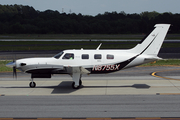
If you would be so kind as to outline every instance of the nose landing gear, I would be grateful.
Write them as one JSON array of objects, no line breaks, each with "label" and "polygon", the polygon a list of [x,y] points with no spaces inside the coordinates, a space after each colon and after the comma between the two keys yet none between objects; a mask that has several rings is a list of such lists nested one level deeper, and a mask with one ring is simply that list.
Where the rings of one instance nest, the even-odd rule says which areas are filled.
[{"label": "nose landing gear", "polygon": [[32,80],[34,79],[32,78],[30,83],[29,84],[30,87],[32,88],[36,87],[36,83]]}]

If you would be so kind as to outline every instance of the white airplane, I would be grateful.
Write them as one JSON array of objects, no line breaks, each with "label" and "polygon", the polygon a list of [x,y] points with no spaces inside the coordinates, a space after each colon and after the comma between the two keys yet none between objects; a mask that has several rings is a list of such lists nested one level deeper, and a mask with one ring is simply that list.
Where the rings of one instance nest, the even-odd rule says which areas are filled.
[{"label": "white airplane", "polygon": [[13,68],[13,74],[16,75],[16,69],[18,69],[23,72],[26,73],[30,73],[31,75],[31,81],[29,85],[32,88],[36,86],[36,84],[33,80],[33,78],[50,78],[54,74],[67,74],[71,75],[74,82],[72,84],[72,88],[77,89],[82,85],[82,81],[81,80],[82,74],[98,74],[115,72],[124,69],[132,67],[146,63],[156,61],[154,60],[162,59],[157,56],[170,26],[170,24],[156,24],[154,30],[137,45],[134,48],[126,50],[101,50],[99,49],[101,45],[101,44],[98,46],[96,50],[86,50],[82,49],[78,50],[65,50],[61,52],[53,57],[45,58],[32,58],[20,59],[7,64],[6,66]]}]

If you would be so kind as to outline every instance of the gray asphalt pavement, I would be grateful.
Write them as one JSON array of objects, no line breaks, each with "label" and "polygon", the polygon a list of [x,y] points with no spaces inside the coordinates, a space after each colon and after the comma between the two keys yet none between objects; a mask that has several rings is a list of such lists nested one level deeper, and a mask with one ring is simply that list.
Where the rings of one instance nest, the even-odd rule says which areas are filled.
[{"label": "gray asphalt pavement", "polygon": [[[144,118],[142,117],[150,118],[154,117],[155,118],[160,117],[164,118],[168,117],[169,118],[180,117],[180,80],[170,80],[173,79],[180,79],[180,67],[171,66],[162,66],[160,67],[137,67],[120,71],[115,73],[98,75],[84,75],[82,79],[83,81],[83,86],[79,90],[75,90],[71,88],[72,79],[67,75],[56,75],[51,79],[34,79],[37,83],[37,88],[29,88],[28,83],[29,85],[30,75],[22,73],[18,73],[18,78],[13,80],[12,73],[0,73],[0,101],[1,105],[0,110],[0,118],[43,118],[103,118]],[[154,72],[159,72],[155,74],[161,77],[157,77],[150,75]],[[168,77],[166,79],[162,77]]]},{"label": "gray asphalt pavement", "polygon": [[180,117],[180,96],[178,95],[110,95],[103,96],[105,95],[93,96],[82,95],[80,96],[0,96],[0,101],[1,105],[0,110],[0,117],[3,118],[50,118],[103,118],[120,118],[125,117],[123,118],[140,117]]}]

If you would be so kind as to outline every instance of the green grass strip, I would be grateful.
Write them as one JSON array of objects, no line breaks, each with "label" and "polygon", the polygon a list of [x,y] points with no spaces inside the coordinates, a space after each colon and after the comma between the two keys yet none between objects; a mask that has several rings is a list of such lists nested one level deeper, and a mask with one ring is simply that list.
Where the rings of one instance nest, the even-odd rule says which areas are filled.
[{"label": "green grass strip", "polygon": [[162,59],[164,60],[160,60],[153,62],[141,65],[142,66],[180,66],[180,60],[178,59]]},{"label": "green grass strip", "polygon": [[6,67],[6,64],[10,62],[11,62],[13,61],[1,60],[0,63],[0,72],[2,72],[13,71],[13,69],[8,67]]}]

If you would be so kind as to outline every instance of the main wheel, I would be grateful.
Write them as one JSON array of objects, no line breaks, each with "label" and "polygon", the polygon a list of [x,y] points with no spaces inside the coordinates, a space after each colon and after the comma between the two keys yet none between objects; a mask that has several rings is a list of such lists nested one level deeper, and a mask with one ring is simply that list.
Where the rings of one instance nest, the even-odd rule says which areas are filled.
[{"label": "main wheel", "polygon": [[79,86],[83,85],[82,84],[82,80],[80,78],[79,82]]},{"label": "main wheel", "polygon": [[79,89],[80,85],[79,86],[75,86],[75,82],[72,83],[72,88],[75,89]]},{"label": "main wheel", "polygon": [[35,82],[31,82],[30,81],[29,86],[32,88],[36,87],[36,83]]}]

